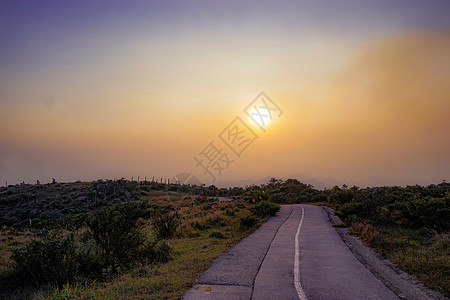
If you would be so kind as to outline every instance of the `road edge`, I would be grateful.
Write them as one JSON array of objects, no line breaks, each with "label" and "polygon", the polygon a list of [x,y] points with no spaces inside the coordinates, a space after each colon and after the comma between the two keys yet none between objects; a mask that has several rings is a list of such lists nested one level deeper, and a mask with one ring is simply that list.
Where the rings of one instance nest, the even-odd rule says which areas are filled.
[{"label": "road edge", "polygon": [[[266,257],[272,243],[279,230],[292,214],[293,208],[291,207],[290,211],[283,216],[280,211],[276,216],[270,218],[251,234],[232,247],[227,249],[212,261],[209,267],[199,276],[194,284],[183,295],[180,299],[191,299],[200,300],[215,299],[219,300],[242,299],[252,299],[256,276],[257,276]],[[260,254],[263,254],[258,262],[257,267],[254,274],[250,274],[251,282],[247,284],[245,283],[225,283],[213,277],[208,277],[208,272],[213,272],[214,269],[220,268],[220,264],[226,262],[226,257],[235,252],[237,248],[247,243],[251,243],[252,239],[260,238],[260,235],[264,235],[264,231],[269,232],[267,240],[262,248]],[[275,217],[280,218],[278,222]]]},{"label": "road edge", "polygon": [[291,206],[291,210],[289,214],[283,222],[279,225],[274,234],[274,235],[271,240],[262,260],[259,265],[256,273],[253,279],[251,289],[251,299],[253,299],[254,290],[256,278],[258,275],[264,262],[271,247],[274,241],[274,240],[280,229],[290,217],[292,214],[294,209]]},{"label": "road edge", "polygon": [[[401,270],[391,262],[383,257],[373,249],[364,245],[360,239],[354,236],[347,234],[348,229],[335,227],[336,231],[349,249],[355,256],[372,274],[401,299],[415,299],[419,300],[424,299],[432,299],[447,300],[449,299],[438,292],[423,285],[416,277]],[[339,218],[335,215],[333,210],[330,207],[322,206],[323,210],[327,213],[331,226],[340,222]]]}]

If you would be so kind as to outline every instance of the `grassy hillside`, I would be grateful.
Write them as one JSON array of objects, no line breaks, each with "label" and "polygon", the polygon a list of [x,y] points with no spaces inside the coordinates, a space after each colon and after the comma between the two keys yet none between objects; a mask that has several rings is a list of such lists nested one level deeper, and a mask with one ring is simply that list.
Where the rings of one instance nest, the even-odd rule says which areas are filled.
[{"label": "grassy hillside", "polygon": [[241,199],[222,202],[207,198],[205,188],[150,182],[132,182],[120,180],[116,181],[104,181],[11,186],[0,191],[0,203],[3,211],[0,235],[0,293],[3,298],[12,299],[85,299],[100,298],[129,299],[167,298],[176,299],[192,286],[198,276],[206,269],[214,258],[252,232],[278,209],[273,205],[252,205]]},{"label": "grassy hillside", "polygon": [[[140,199],[147,196],[162,196],[166,194],[167,190],[167,186],[163,184],[155,182],[132,182],[123,180],[100,180],[93,182],[57,183],[53,184],[33,185],[28,184],[5,187],[0,187],[0,207],[3,213],[0,217],[0,226],[4,225],[19,228],[29,225],[31,218],[32,228],[41,228],[54,225],[58,221],[62,221],[60,217],[71,216],[87,213],[105,206],[123,203]],[[170,185],[171,190],[183,192],[188,187]]]},{"label": "grassy hillside", "polygon": [[[415,275],[426,285],[450,297],[450,252],[449,248],[450,204],[450,184],[445,183],[423,186],[361,188],[344,186],[321,190],[293,179],[283,180],[271,179],[266,185],[229,188],[203,187],[152,182],[132,182],[124,180],[11,186],[0,188],[0,227],[0,292],[3,297],[26,299],[48,298],[52,299],[71,298],[90,299],[94,298],[141,299],[151,298],[175,299],[183,294],[218,255],[251,232],[277,211],[277,203],[314,203],[333,207],[352,233],[362,238],[365,242],[405,271]],[[225,196],[234,200],[225,202],[215,201],[214,197]]]}]

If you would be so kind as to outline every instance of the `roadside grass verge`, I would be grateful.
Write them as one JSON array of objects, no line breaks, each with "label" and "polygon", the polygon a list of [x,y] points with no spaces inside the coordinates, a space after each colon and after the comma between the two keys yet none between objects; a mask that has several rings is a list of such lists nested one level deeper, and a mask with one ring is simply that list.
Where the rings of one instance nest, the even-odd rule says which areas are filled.
[{"label": "roadside grass verge", "polygon": [[[142,226],[141,231],[147,242],[161,241],[168,244],[170,248],[170,261],[163,262],[136,261],[126,268],[117,268],[115,271],[89,277],[79,276],[74,280],[65,284],[61,284],[57,287],[42,283],[38,285],[23,285],[16,282],[10,288],[0,283],[0,298],[11,299],[178,299],[194,284],[199,275],[207,269],[212,261],[228,248],[233,246],[265,222],[269,218],[255,216],[250,209],[253,205],[246,203],[204,203],[196,204],[192,198],[183,194],[172,193],[168,196],[149,196],[144,199],[151,204],[149,213],[154,213],[165,207],[177,212],[180,223],[173,237],[164,239],[159,238],[151,217],[142,219]],[[14,266],[9,256],[13,251],[26,245],[33,237],[33,233],[25,231],[19,235],[15,232],[5,228],[2,232],[0,243],[2,266],[1,277],[5,278]],[[84,225],[76,230],[68,231],[60,231],[61,237],[70,234],[75,234],[77,243],[83,243],[81,237],[85,236],[87,229]],[[250,226],[242,226],[241,220],[250,217],[256,219]]]},{"label": "roadside grass verge", "polygon": [[350,228],[349,233],[358,236],[369,246],[373,248],[378,252],[404,271],[414,275],[427,286],[438,291],[447,297],[450,297],[450,240],[448,235],[439,235],[435,232],[424,229],[413,229],[396,226],[374,226],[369,224],[359,223],[353,223]]},{"label": "roadside grass verge", "polygon": [[70,294],[73,299],[178,299],[193,285],[200,274],[208,268],[213,259],[217,257],[228,248],[234,245],[240,240],[238,236],[230,240],[226,240],[210,238],[201,239],[191,238],[187,238],[172,240],[171,245],[175,251],[174,259],[166,264],[160,265],[151,265],[138,267],[131,272],[118,277],[110,282],[92,285],[91,287],[85,287],[67,286],[63,289],[54,291],[48,299],[64,299],[65,295]]},{"label": "roadside grass verge", "polygon": [[10,259],[10,256],[14,250],[25,244],[25,243],[29,241],[33,238],[33,234],[28,230],[22,231],[24,232],[19,232],[7,226],[3,226],[0,230],[0,273],[4,272],[7,270]]}]

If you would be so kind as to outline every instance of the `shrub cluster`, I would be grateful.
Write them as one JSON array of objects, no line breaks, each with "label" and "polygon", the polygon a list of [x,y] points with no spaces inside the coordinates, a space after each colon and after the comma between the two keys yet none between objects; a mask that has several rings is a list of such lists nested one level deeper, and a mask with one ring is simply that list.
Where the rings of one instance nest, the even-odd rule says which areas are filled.
[{"label": "shrub cluster", "polygon": [[[14,251],[11,257],[13,264],[13,269],[9,277],[9,281],[17,281],[18,279],[24,283],[40,285],[47,284],[58,286],[74,281],[77,277],[98,276],[107,275],[133,266],[135,262],[140,261],[147,263],[164,263],[171,259],[171,249],[167,241],[147,241],[142,231],[143,223],[140,218],[146,211],[144,204],[128,203],[120,205],[103,208],[94,213],[86,219],[87,233],[77,241],[72,233],[62,238],[53,232],[39,240],[32,240],[22,248]],[[164,237],[172,236],[175,228],[172,222],[168,230],[166,227]],[[173,220],[174,214],[164,212],[155,215],[164,220],[161,216],[170,216],[168,220]]]},{"label": "shrub cluster", "polygon": [[74,280],[78,272],[80,266],[79,257],[73,234],[61,239],[54,234],[45,237],[41,240],[33,240],[27,244],[24,248],[18,249],[14,251],[11,257],[14,263],[14,276],[16,276],[22,281],[38,285],[42,283],[60,286],[67,282]]},{"label": "shrub cluster", "polygon": [[350,228],[349,233],[361,237],[366,243],[372,247],[375,247],[380,234],[376,229],[376,228],[372,226],[369,224],[358,223],[354,223]]},{"label": "shrub cluster", "polygon": [[394,202],[383,205],[377,201],[371,200],[363,202],[358,202],[352,201],[339,206],[336,213],[345,221],[351,223],[364,221],[375,224],[386,225],[394,224],[414,228],[421,228],[423,227],[435,230],[439,232],[444,232],[450,230],[450,196],[440,198],[426,197]]},{"label": "shrub cluster", "polygon": [[247,229],[255,226],[257,223],[259,219],[257,217],[253,216],[249,215],[251,216],[248,216],[240,217],[240,225],[242,229]]},{"label": "shrub cluster", "polygon": [[173,211],[168,207],[160,210],[154,213],[152,219],[153,223],[152,224],[156,234],[159,239],[165,239],[170,238],[174,236],[178,227],[180,224],[180,217],[178,213]]},{"label": "shrub cluster", "polygon": [[279,205],[269,201],[262,201],[250,208],[251,212],[260,217],[271,216],[275,216],[276,213],[280,210],[280,206]]},{"label": "shrub cluster", "polygon": [[127,267],[132,262],[137,259],[141,258],[145,250],[145,237],[142,231],[143,222],[139,221],[144,209],[143,204],[131,203],[125,205],[121,205],[103,208],[93,213],[86,223],[88,229],[87,234],[89,238],[92,238],[101,249],[102,264],[109,266],[119,265],[123,267]]},{"label": "shrub cluster", "polygon": [[209,236],[215,238],[225,238],[225,234],[223,232],[219,231],[216,230],[216,231],[211,232]]}]

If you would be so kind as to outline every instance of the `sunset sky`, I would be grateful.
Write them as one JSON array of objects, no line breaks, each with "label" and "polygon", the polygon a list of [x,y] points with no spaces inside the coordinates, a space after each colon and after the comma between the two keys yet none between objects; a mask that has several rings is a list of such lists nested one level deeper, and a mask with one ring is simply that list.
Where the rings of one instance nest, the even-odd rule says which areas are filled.
[{"label": "sunset sky", "polygon": [[[191,172],[204,182],[210,180],[195,160],[211,142],[232,161],[219,175],[212,165],[209,170],[220,180],[260,179],[267,176],[309,178],[334,178],[350,185],[393,185],[437,183],[450,178],[450,0],[361,1],[80,1],[20,1],[0,1],[0,185],[27,182],[69,181],[140,177],[171,177],[182,172]],[[238,157],[219,136],[237,116],[257,137]],[[243,110],[263,91],[280,109],[265,125],[264,132]]]}]

